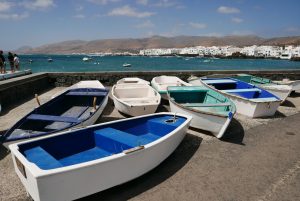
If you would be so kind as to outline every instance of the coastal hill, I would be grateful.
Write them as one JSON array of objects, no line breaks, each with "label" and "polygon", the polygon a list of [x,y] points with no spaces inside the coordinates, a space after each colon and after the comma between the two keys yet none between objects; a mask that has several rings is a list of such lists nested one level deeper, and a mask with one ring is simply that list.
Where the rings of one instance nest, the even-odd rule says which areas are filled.
[{"label": "coastal hill", "polygon": [[53,53],[60,54],[81,53],[104,52],[122,52],[129,51],[127,52],[137,53],[140,49],[161,48],[178,48],[198,46],[222,46],[231,45],[241,47],[241,46],[260,45],[275,45],[279,46],[288,45],[300,45],[300,36],[286,37],[268,38],[268,39],[250,35],[251,36],[229,36],[219,37],[197,36],[179,36],[173,37],[153,36],[148,38],[128,39],[108,39],[87,41],[79,40],[66,41],[57,43],[49,44],[34,48],[28,47],[23,47],[15,51],[22,53],[40,53],[49,54]]}]

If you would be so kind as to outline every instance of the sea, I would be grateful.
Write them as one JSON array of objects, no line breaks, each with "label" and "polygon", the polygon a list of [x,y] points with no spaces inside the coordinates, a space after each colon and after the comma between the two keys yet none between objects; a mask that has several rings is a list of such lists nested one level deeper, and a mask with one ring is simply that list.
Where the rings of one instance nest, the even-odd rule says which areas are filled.
[{"label": "sea", "polygon": [[[154,71],[185,70],[294,70],[300,70],[300,62],[286,60],[266,59],[222,59],[190,57],[156,57],[134,56],[87,56],[92,59],[88,62],[84,62],[82,59],[87,55],[46,55],[37,54],[33,55],[19,55],[21,63],[21,69],[30,69],[34,72],[81,72],[112,71]],[[123,67],[124,63],[131,64],[131,67]],[[52,59],[52,62],[49,62],[48,59]]]}]

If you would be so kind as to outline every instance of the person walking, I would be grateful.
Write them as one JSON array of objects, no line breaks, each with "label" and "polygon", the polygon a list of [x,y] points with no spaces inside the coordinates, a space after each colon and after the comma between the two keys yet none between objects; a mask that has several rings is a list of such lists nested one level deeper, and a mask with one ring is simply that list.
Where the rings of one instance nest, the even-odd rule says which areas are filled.
[{"label": "person walking", "polygon": [[3,56],[3,52],[4,51],[0,50],[0,72],[1,74],[5,74],[6,73],[5,64],[5,57]]},{"label": "person walking", "polygon": [[20,67],[20,63],[19,58],[17,54],[14,54],[14,62],[15,70],[17,71],[21,70],[18,68]]},{"label": "person walking", "polygon": [[8,52],[8,59],[11,69],[11,73],[15,72],[14,71],[14,57],[12,53],[10,52]]}]

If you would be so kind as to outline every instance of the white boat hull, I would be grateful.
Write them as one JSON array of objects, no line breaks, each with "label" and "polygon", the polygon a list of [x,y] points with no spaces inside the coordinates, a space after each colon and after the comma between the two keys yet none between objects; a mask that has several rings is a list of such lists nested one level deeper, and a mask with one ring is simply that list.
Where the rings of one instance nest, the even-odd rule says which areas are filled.
[{"label": "white boat hull", "polygon": [[224,134],[232,119],[232,117],[226,117],[203,113],[201,112],[197,112],[185,109],[186,108],[181,107],[169,100],[170,108],[171,112],[175,113],[179,113],[187,115],[192,116],[192,120],[190,126],[196,128],[208,131],[218,138],[221,138]]},{"label": "white boat hull", "polygon": [[[185,135],[191,119],[188,116],[188,123],[182,125],[172,132],[156,142],[144,146],[146,148],[127,154],[122,153],[113,155],[109,157],[71,166],[49,170],[41,170],[34,164],[26,161],[22,154],[18,152],[17,144],[11,145],[10,144],[15,170],[21,181],[32,198],[37,201],[41,200],[46,201],[55,201],[72,200],[87,196],[124,183],[134,179],[148,172],[157,166],[169,156],[173,152],[183,139]],[[27,178],[26,179],[19,169],[16,161],[16,157],[26,167],[30,167],[30,169],[25,168]]]},{"label": "white boat hull", "polygon": [[136,77],[127,77],[125,78],[120,79],[122,80],[117,81],[116,85],[117,84],[145,84],[150,85],[150,82],[147,81]]},{"label": "white boat hull", "polygon": [[113,99],[116,109],[122,113],[132,116],[138,116],[142,115],[155,113],[155,112],[157,109],[158,105],[141,105],[131,106],[125,105],[125,104],[121,102],[116,99]]},{"label": "white boat hull", "polygon": [[264,117],[273,116],[277,110],[281,102],[280,101],[272,102],[255,102],[239,98],[233,97],[234,96],[229,96],[224,93],[222,94],[225,96],[226,96],[232,100],[236,106],[237,110],[237,113],[253,118]]}]

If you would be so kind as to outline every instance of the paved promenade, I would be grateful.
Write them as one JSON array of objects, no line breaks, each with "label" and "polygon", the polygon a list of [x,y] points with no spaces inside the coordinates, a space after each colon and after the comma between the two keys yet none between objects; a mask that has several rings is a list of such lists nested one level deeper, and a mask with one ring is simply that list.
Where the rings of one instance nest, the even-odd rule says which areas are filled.
[{"label": "paved promenade", "polygon": [[[229,127],[223,140],[219,140],[203,131],[189,130],[187,136],[171,156],[155,169],[141,177],[132,181],[82,199],[83,200],[182,200],[257,200],[265,201],[270,200],[300,200],[300,112],[300,94],[298,93],[289,98],[279,109],[275,116],[271,118],[251,119],[237,114]],[[23,187],[14,171],[11,156],[4,148],[0,146],[0,200],[29,200]],[[7,129],[36,106],[37,102],[33,99],[22,103],[5,111],[0,118],[0,132]],[[97,121],[102,122],[123,118],[115,109],[111,100],[105,110],[103,116]],[[39,96],[42,103],[62,88],[54,88]],[[166,103],[159,107],[159,111],[168,111],[168,104]]]}]

